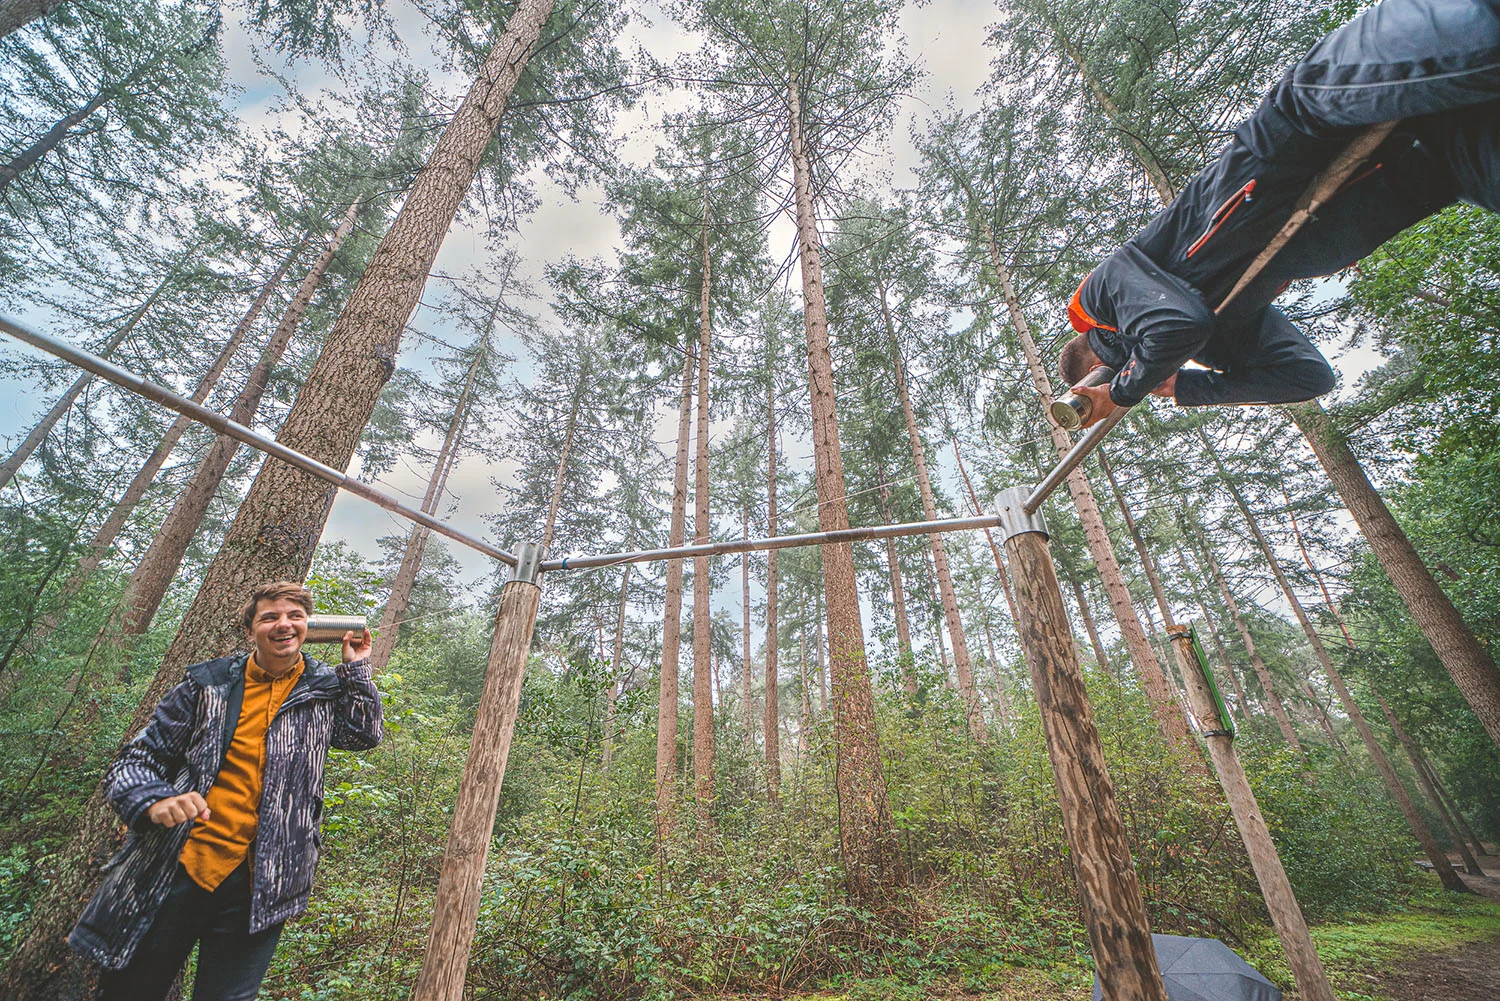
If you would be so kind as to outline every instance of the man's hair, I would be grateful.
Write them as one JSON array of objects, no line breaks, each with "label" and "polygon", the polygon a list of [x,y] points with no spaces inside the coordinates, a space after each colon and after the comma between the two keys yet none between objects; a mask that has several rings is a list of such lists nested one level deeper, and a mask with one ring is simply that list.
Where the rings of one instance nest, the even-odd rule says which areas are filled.
[{"label": "man's hair", "polygon": [[1070,387],[1079,384],[1100,361],[1090,346],[1087,334],[1077,334],[1064,345],[1058,360],[1059,371],[1066,386]]},{"label": "man's hair", "polygon": [[240,615],[242,626],[247,632],[252,629],[259,603],[263,601],[275,601],[283,599],[290,599],[301,605],[309,616],[313,615],[314,605],[312,593],[303,584],[293,581],[273,581],[260,584],[253,589],[246,604],[241,608]]}]

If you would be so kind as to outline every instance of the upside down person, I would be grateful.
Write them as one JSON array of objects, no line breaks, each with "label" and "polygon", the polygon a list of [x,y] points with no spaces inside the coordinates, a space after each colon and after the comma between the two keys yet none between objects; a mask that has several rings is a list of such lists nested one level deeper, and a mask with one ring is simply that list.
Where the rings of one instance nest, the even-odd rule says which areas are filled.
[{"label": "upside down person", "polygon": [[[1093,404],[1086,426],[1153,393],[1187,406],[1287,403],[1309,400],[1334,388],[1334,372],[1315,346],[1272,303],[1291,280],[1331,274],[1358,261],[1403,229],[1459,200],[1500,212],[1500,0],[1387,0],[1321,39],[1306,57],[1286,72],[1216,161],[1193,178],[1172,203],[1082,281],[1067,310],[1075,334],[1058,359],[1062,378]],[[1220,315],[1213,312],[1282,226],[1309,184],[1366,126],[1398,120],[1398,126],[1334,197],[1311,218]],[[1094,388],[1076,385],[1100,364],[1118,370],[1111,382]]]}]

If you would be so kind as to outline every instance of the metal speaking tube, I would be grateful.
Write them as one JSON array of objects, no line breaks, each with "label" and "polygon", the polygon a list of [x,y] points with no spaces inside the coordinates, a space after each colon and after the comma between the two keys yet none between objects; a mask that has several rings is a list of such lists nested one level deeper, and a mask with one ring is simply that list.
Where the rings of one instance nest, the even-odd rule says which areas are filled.
[{"label": "metal speaking tube", "polygon": [[[1068,431],[1078,430],[1089,417],[1092,411],[1092,402],[1088,397],[1076,395],[1069,389],[1055,399],[1050,408],[1051,415],[1057,424]],[[1116,370],[1102,365],[1091,370],[1077,385],[1096,387],[1107,383],[1116,375]]]},{"label": "metal speaking tube", "polygon": [[340,643],[345,633],[352,631],[358,637],[367,627],[367,620],[364,615],[315,614],[307,618],[307,632],[305,643]]}]

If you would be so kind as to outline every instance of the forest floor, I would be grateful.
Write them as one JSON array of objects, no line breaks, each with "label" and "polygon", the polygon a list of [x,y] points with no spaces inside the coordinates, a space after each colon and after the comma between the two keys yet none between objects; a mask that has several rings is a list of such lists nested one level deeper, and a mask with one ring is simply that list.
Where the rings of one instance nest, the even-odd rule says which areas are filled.
[{"label": "forest floor", "polygon": [[[1500,998],[1500,855],[1478,858],[1486,877],[1463,877],[1476,894],[1463,897],[1442,892],[1435,879],[1405,906],[1383,914],[1356,916],[1312,928],[1315,941],[1340,1001],[1492,1001]],[[796,995],[798,1001],[1089,1001],[1092,985],[1073,968],[1039,969],[1008,967],[991,971],[979,982],[964,980],[911,985],[888,980],[854,982],[839,990]],[[1291,983],[1274,936],[1269,930],[1247,958],[1276,982]],[[1298,1001],[1296,991],[1287,992],[1285,1001]],[[1462,861],[1454,856],[1454,865],[1462,873]]]}]

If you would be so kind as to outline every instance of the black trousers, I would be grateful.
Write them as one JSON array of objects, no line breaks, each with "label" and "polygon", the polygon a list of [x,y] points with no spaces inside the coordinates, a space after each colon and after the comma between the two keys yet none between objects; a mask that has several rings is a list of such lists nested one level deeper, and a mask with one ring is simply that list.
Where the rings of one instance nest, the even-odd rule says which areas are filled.
[{"label": "black trousers", "polygon": [[248,929],[253,876],[247,859],[212,893],[198,886],[180,864],[163,906],[130,964],[124,970],[103,972],[100,982],[101,1001],[161,1001],[196,943],[200,945],[192,1001],[254,1001],[283,930],[280,924],[251,935]]}]

